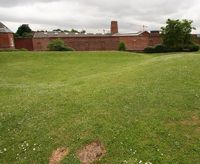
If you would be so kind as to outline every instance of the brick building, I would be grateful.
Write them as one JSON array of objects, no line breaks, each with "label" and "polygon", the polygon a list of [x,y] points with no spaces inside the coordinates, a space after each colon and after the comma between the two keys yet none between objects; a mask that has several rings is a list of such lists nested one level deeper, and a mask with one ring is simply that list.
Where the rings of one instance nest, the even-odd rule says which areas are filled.
[{"label": "brick building", "polygon": [[14,43],[14,39],[13,32],[9,29],[2,23],[0,21],[0,49],[14,49],[15,47]]},{"label": "brick building", "polygon": [[153,33],[145,31],[141,32],[133,33],[119,33],[118,27],[118,23],[117,21],[113,21],[112,20],[111,25],[110,33],[104,34],[83,34],[77,33],[55,32],[36,32],[33,37],[33,50],[38,51],[42,51],[47,50],[47,46],[48,44],[51,40],[60,38],[60,39],[64,40],[65,44],[73,48],[78,51],[82,51],[111,50],[117,50],[120,42],[124,42],[128,51],[143,51],[147,46],[152,45],[152,46],[161,43],[159,32],[155,31],[153,31]]},{"label": "brick building", "polygon": [[[135,33],[119,33],[118,25],[118,21],[111,21],[110,32],[105,34],[100,34],[102,33],[96,34],[88,33],[84,34],[78,33],[56,32],[35,32],[33,38],[16,38],[13,42],[13,33],[4,25],[0,22],[0,49],[5,49],[14,48],[19,49],[24,48],[31,51],[43,51],[48,50],[47,45],[48,47],[49,42],[54,39],[58,39],[58,38],[63,40],[67,46],[71,47],[78,51],[95,51],[114,50],[118,50],[119,42],[124,42],[128,51],[142,51],[149,46],[153,46],[157,45],[161,43],[161,39],[159,31],[153,31],[149,32],[147,31],[143,31]],[[194,39],[196,43],[200,44],[200,35],[193,35]]]},{"label": "brick building", "polygon": [[117,37],[113,37],[112,35],[92,34],[72,34],[61,32],[38,32],[34,34],[33,41],[33,49],[37,51],[40,51],[47,50],[47,48],[48,44],[51,40],[60,38],[61,39],[65,42],[65,44],[73,48],[78,51],[88,51],[107,50],[117,50],[119,41],[119,38]]}]

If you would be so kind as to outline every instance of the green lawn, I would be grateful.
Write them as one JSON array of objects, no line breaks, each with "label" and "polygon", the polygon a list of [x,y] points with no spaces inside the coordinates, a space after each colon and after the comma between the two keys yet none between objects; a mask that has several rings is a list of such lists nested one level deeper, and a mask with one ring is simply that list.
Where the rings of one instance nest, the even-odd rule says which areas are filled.
[{"label": "green lawn", "polygon": [[20,163],[30,164],[48,163],[51,152],[59,147],[69,147],[70,153],[61,163],[78,164],[79,160],[76,157],[76,151],[85,145],[95,140],[101,141],[105,147],[107,152],[105,156],[98,163],[104,164],[139,163],[139,161],[155,163],[191,163],[193,164],[200,163],[200,52],[194,53],[177,53],[153,55],[119,52],[23,52],[17,52],[4,53],[0,53],[0,163],[4,164]]}]

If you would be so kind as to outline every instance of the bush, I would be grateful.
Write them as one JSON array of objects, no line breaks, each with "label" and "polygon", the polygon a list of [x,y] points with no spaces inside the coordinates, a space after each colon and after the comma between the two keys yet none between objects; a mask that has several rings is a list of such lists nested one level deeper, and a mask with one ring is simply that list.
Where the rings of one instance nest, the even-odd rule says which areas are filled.
[{"label": "bush", "polygon": [[146,47],[144,50],[145,53],[155,53],[155,48],[153,47]]},{"label": "bush", "polygon": [[197,45],[191,45],[189,46],[188,47],[189,51],[192,52],[199,51],[199,46]]},{"label": "bush", "polygon": [[168,50],[166,46],[164,45],[158,45],[154,48],[154,52],[159,53],[163,52],[167,52]]},{"label": "bush", "polygon": [[64,41],[60,39],[54,39],[56,40],[52,40],[48,45],[48,49],[51,51],[73,51],[75,50],[69,47],[65,46]]},{"label": "bush", "polygon": [[119,45],[118,50],[121,51],[126,51],[126,47],[124,42],[120,42]]},{"label": "bush", "polygon": [[74,51],[74,49],[73,48],[64,46],[65,47],[61,47],[60,51]]},{"label": "bush", "polygon": [[154,47],[154,53],[158,53],[173,52],[182,52],[183,50],[183,48],[181,47],[172,48],[168,47],[165,45],[158,45]]},{"label": "bush", "polygon": [[18,50],[20,51],[29,51],[25,48],[21,48],[21,49]]},{"label": "bush", "polygon": [[184,47],[184,48],[180,46],[175,48],[170,48],[164,45],[158,45],[154,47],[148,47],[144,49],[144,52],[147,53],[158,53],[173,52],[190,52],[199,51],[199,46],[197,45],[192,45],[194,44],[187,46]]},{"label": "bush", "polygon": [[167,52],[184,52],[184,48],[180,46],[178,47],[169,49],[171,48],[168,49],[170,50]]}]

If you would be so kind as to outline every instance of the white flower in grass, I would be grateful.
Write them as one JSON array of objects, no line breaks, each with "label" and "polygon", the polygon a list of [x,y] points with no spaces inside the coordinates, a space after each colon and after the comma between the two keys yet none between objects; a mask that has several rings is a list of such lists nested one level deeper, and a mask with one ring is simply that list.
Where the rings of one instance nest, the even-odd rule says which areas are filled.
[{"label": "white flower in grass", "polygon": [[142,164],[142,160],[141,161],[140,159],[139,164]]},{"label": "white flower in grass", "polygon": [[5,147],[4,149],[5,153],[7,150]]},{"label": "white flower in grass", "polygon": [[33,148],[33,152],[34,151],[37,149]]}]

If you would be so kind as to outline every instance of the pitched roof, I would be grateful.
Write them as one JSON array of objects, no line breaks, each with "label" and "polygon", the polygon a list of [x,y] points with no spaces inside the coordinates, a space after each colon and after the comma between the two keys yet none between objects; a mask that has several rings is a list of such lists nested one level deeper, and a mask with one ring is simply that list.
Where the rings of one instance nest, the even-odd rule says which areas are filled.
[{"label": "pitched roof", "polygon": [[1,21],[0,23],[0,33],[13,33],[10,29],[5,26]]},{"label": "pitched roof", "polygon": [[59,32],[53,32],[49,31],[51,32],[35,32],[34,34],[34,38],[58,38],[73,37],[100,37],[115,36],[139,36],[147,31],[140,31],[136,33],[120,33],[112,34],[108,33],[106,34],[96,33],[98,34],[89,33],[83,34],[79,33],[75,33]]},{"label": "pitched roof", "polygon": [[140,32],[132,33],[117,33],[112,36],[139,36],[144,33],[148,31],[138,31]]},{"label": "pitched roof", "polygon": [[59,32],[35,32],[34,34],[34,38],[57,38],[72,37],[100,37],[111,36],[111,34],[102,34],[98,33],[100,34],[86,33],[88,34],[75,33]]}]

